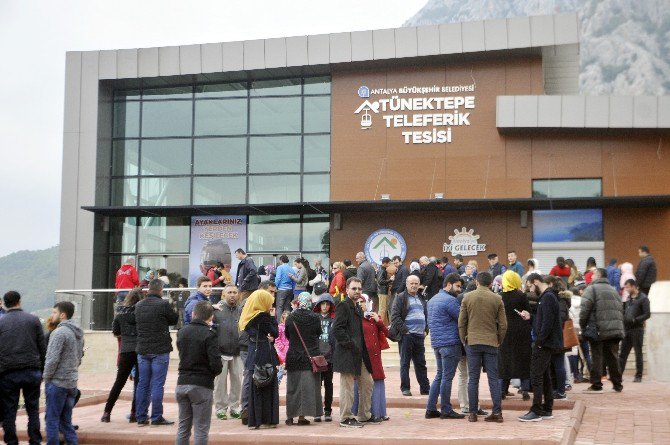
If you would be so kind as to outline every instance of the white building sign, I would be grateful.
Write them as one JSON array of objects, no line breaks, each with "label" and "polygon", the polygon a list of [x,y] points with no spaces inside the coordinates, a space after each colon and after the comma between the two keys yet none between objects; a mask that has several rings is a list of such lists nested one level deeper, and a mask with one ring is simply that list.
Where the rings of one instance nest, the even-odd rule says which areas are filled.
[{"label": "white building sign", "polygon": [[[475,92],[475,84],[470,85],[436,86],[420,87],[416,86],[407,86],[400,88],[388,88],[370,89],[366,86],[361,86],[356,93],[364,100],[354,113],[361,116],[360,124],[362,130],[370,129],[373,124],[373,116],[380,115],[383,124],[388,128],[400,128],[404,130],[401,134],[405,144],[452,143],[452,127],[470,126],[471,110],[475,109],[475,96],[466,94]],[[416,94],[434,94],[429,97],[415,97]],[[378,99],[369,99],[374,96],[383,96]]]},{"label": "white building sign", "polygon": [[484,252],[486,249],[486,244],[481,244],[478,242],[480,235],[474,235],[474,229],[467,230],[464,226],[461,231],[454,229],[454,235],[447,238],[451,241],[443,244],[443,252],[450,253],[454,256],[459,254],[463,256],[475,256],[480,252]]}]

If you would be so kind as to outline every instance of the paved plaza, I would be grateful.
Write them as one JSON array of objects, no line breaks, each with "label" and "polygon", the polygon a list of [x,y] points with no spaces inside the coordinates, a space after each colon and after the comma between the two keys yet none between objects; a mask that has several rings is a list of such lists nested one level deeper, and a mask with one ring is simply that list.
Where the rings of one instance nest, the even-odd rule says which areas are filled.
[{"label": "paved plaza", "polygon": [[[422,444],[450,442],[456,444],[645,444],[670,444],[670,413],[667,409],[667,401],[670,397],[670,385],[651,382],[632,384],[632,376],[626,375],[623,393],[614,393],[606,382],[604,394],[595,395],[581,394],[586,384],[575,385],[573,390],[569,392],[567,401],[557,401],[553,420],[531,423],[520,423],[516,418],[527,411],[531,404],[516,396],[503,401],[504,424],[470,423],[465,420],[424,419],[426,396],[403,397],[400,392],[398,367],[388,367],[386,385],[389,421],[379,425],[368,425],[361,429],[339,428],[336,407],[334,411],[334,422],[290,427],[284,425],[283,394],[285,390],[285,382],[279,387],[283,405],[280,409],[280,424],[276,429],[250,431],[237,420],[221,421],[213,417],[210,438],[211,444],[246,444],[250,443],[295,444]],[[141,427],[126,422],[125,415],[129,412],[131,393],[125,390],[112,414],[112,423],[104,424],[99,421],[108,389],[115,378],[112,372],[86,372],[81,374],[80,387],[84,396],[74,411],[74,423],[79,425],[79,436],[81,444],[173,444],[177,427]],[[166,383],[165,418],[177,421],[177,407],[173,396],[177,373],[171,369]],[[480,392],[484,409],[490,409],[491,404],[484,373],[481,380]],[[21,414],[16,421],[25,441],[25,415]],[[452,393],[452,403],[457,407],[457,390],[454,386]],[[337,406],[338,381],[335,377],[335,403]]]}]

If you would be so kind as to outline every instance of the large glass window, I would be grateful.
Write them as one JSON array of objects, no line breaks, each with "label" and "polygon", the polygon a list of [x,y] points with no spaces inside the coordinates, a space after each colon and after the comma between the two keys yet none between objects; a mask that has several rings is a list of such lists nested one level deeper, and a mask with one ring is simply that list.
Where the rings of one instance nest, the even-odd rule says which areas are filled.
[{"label": "large glass window", "polygon": [[192,101],[144,101],[142,109],[142,137],[159,137],[188,136],[192,136],[192,111],[193,105]]},{"label": "large glass window", "polygon": [[138,253],[156,252],[165,253],[186,253],[189,251],[190,235],[190,218],[186,217],[141,217],[138,232]]},{"label": "large glass window", "polygon": [[137,219],[134,217],[122,218],[124,217],[111,217],[109,221],[110,235],[110,252],[116,253],[135,252],[136,250],[136,232],[137,228],[136,223]]},{"label": "large glass window", "polygon": [[602,179],[537,179],[533,181],[533,197],[542,198],[573,198],[596,197],[602,196]]},{"label": "large glass window", "polygon": [[195,136],[208,135],[239,135],[247,133],[247,100],[246,99],[205,100],[196,101],[195,116]]},{"label": "large glass window", "polygon": [[143,140],[141,148],[141,167],[142,175],[183,175],[190,174],[191,170],[191,139],[160,139],[158,140]]},{"label": "large glass window", "polygon": [[194,178],[194,194],[193,203],[196,205],[215,205],[244,204],[246,201],[246,176],[225,176],[223,177],[211,176],[199,177]]},{"label": "large glass window", "polygon": [[329,215],[304,215],[303,226],[303,232],[302,237],[303,239],[302,250],[317,251],[329,251],[330,244],[329,237]]},{"label": "large glass window", "polygon": [[194,151],[194,174],[239,174],[246,173],[247,163],[247,137],[232,137],[230,138],[216,138],[196,139]]},{"label": "large glass window", "polygon": [[272,203],[291,203],[300,202],[300,175],[260,175],[249,177],[249,204]]},{"label": "large glass window", "polygon": [[249,216],[249,223],[247,228],[248,234],[248,250],[257,252],[268,251],[300,251],[300,215],[287,215],[253,216]]},{"label": "large glass window", "polygon": [[285,97],[280,98],[271,97],[267,98],[251,98],[250,129],[251,134],[301,133],[301,97]]},{"label": "large glass window", "polygon": [[296,172],[300,172],[301,156],[301,140],[300,136],[271,136],[269,137],[254,137],[250,138],[250,165],[249,169],[250,173]]},{"label": "large glass window", "polygon": [[330,132],[331,82],[328,76],[277,79],[118,90],[114,91],[111,167],[111,205],[126,206],[223,205],[328,201],[330,194]]}]

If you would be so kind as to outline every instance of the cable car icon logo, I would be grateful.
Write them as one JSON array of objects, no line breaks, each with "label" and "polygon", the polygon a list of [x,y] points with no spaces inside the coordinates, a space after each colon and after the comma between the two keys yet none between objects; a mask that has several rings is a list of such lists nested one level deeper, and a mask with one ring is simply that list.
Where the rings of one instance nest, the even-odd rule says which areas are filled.
[{"label": "cable car icon logo", "polygon": [[366,100],[353,112],[356,114],[364,113],[361,117],[361,129],[365,130],[369,129],[372,125],[372,118],[368,111],[379,113],[379,104],[377,101],[373,102]]}]

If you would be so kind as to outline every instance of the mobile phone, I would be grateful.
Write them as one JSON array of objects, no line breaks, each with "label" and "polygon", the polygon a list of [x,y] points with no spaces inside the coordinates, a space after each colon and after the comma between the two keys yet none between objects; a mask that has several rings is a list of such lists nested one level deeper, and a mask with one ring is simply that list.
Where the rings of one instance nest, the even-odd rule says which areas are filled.
[{"label": "mobile phone", "polygon": [[517,309],[514,309],[514,310],[519,316],[523,316],[521,312]]}]

